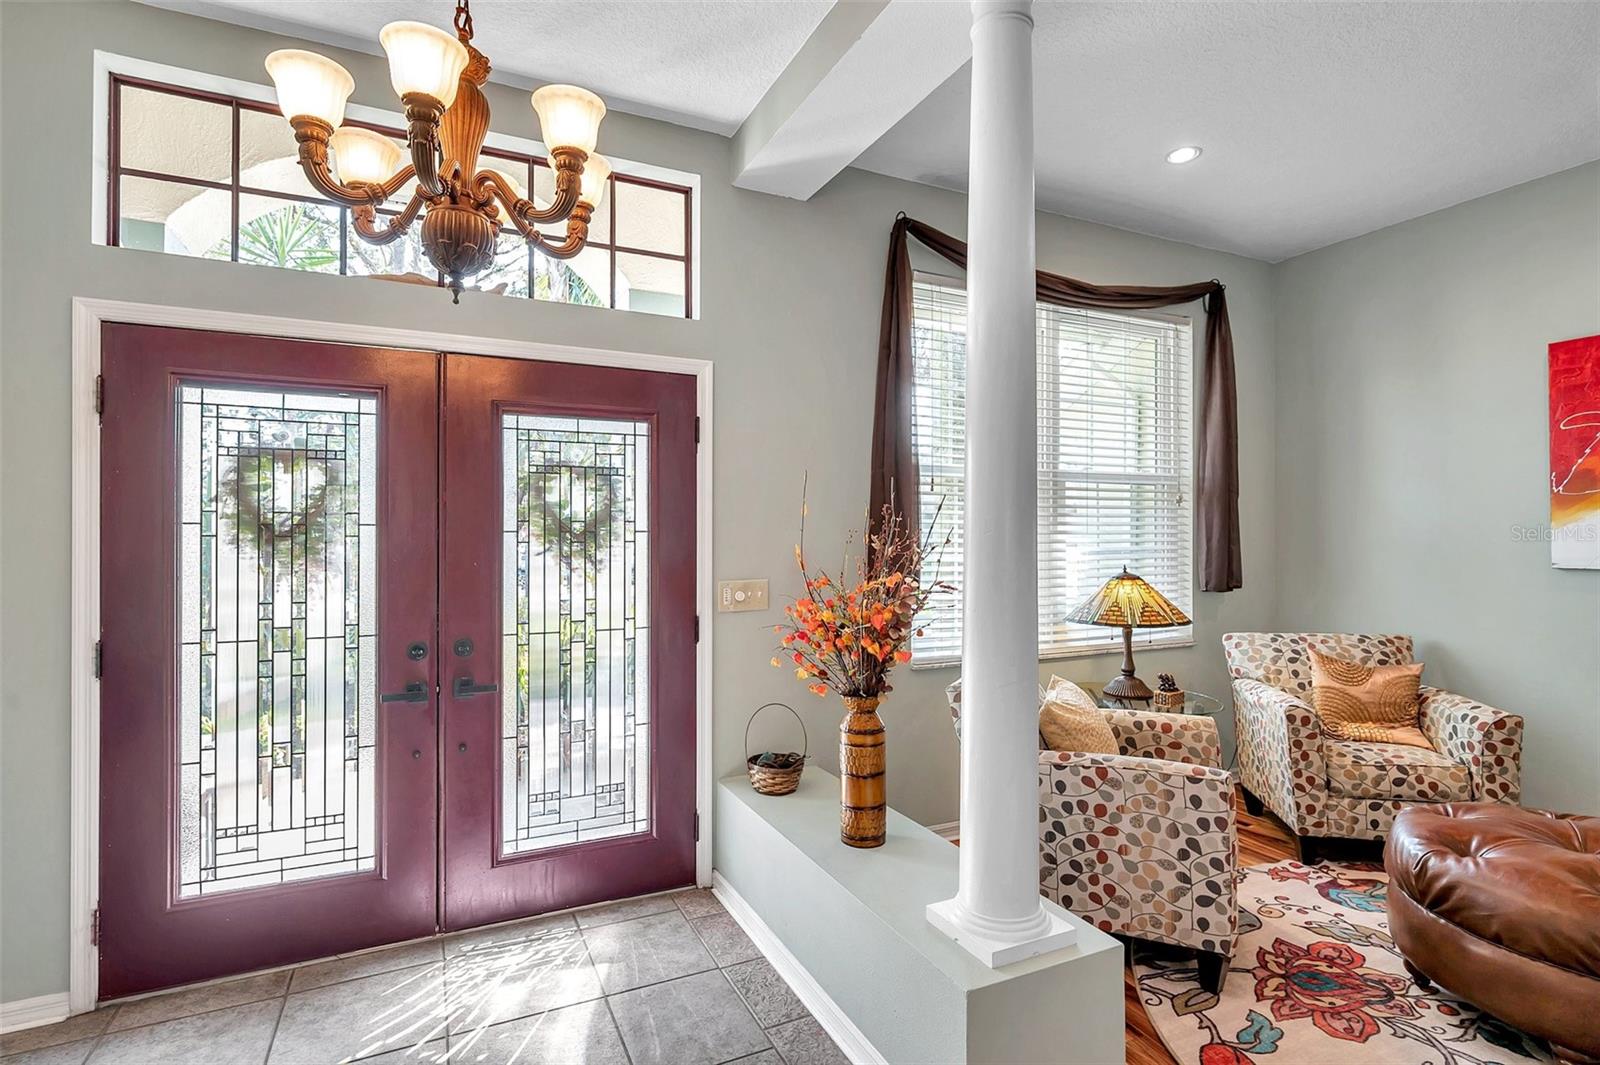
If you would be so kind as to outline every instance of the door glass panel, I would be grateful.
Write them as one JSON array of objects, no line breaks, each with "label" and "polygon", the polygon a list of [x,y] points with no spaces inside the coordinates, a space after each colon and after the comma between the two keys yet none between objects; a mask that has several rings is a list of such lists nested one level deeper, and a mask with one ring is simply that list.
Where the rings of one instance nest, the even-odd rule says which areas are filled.
[{"label": "door glass panel", "polygon": [[507,414],[502,419],[503,520],[501,854],[512,854],[650,831],[648,638],[648,477],[649,423]]},{"label": "door glass panel", "polygon": [[374,869],[376,852],[377,400],[372,393],[297,393],[256,387],[182,381],[176,390],[180,528],[178,577],[179,689],[179,894],[181,898]]}]

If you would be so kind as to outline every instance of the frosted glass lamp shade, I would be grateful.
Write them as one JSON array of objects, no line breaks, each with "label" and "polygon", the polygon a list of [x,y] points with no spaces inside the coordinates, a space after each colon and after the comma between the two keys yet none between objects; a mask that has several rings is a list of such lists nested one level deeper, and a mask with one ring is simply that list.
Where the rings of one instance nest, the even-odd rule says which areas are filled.
[{"label": "frosted glass lamp shade", "polygon": [[543,141],[548,149],[575,148],[588,153],[593,151],[597,140],[598,127],[606,112],[605,104],[597,95],[584,89],[568,85],[547,85],[532,93],[531,102],[539,120]]},{"label": "frosted glass lamp shade", "polygon": [[393,141],[371,130],[348,126],[337,129],[330,142],[337,174],[342,181],[348,184],[380,184],[395,174],[400,167],[402,151]]},{"label": "frosted glass lamp shade", "polygon": [[456,37],[434,26],[412,21],[397,21],[384,26],[379,35],[381,44],[389,58],[392,88],[402,98],[409,93],[421,93],[437,99],[447,108],[455,100],[460,76],[468,61],[468,50]]},{"label": "frosted glass lamp shade", "polygon": [[285,118],[292,119],[298,116],[312,116],[336,128],[342,123],[347,100],[354,88],[354,80],[347,70],[338,63],[312,52],[292,49],[270,52],[265,61],[265,66],[275,85],[280,109]]},{"label": "frosted glass lamp shade", "polygon": [[585,161],[582,173],[579,200],[593,208],[598,207],[603,199],[612,168],[608,161],[602,155],[590,153]]}]

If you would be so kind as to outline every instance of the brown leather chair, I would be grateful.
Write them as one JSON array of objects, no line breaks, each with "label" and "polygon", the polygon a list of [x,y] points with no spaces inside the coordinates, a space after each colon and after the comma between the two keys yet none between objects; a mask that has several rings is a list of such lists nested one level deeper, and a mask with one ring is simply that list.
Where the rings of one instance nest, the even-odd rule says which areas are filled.
[{"label": "brown leather chair", "polygon": [[1391,934],[1420,985],[1436,984],[1519,1029],[1547,1040],[1562,1059],[1578,1062],[1600,1062],[1600,817],[1548,813],[1496,804],[1415,805],[1398,813],[1385,846],[1385,864],[1390,880],[1387,902]]}]

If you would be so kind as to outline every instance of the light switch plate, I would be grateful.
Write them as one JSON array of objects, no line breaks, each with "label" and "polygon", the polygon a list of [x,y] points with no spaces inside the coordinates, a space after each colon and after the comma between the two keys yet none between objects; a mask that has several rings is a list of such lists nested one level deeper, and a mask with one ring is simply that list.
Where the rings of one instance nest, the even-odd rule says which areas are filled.
[{"label": "light switch plate", "polygon": [[758,611],[767,609],[769,605],[768,579],[721,580],[718,585],[718,612]]}]

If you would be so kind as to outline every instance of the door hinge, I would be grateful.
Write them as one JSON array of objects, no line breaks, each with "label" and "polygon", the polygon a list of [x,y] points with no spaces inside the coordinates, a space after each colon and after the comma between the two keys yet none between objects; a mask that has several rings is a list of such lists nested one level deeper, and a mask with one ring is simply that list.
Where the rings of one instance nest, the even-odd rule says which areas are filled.
[{"label": "door hinge", "polygon": [[694,441],[697,446],[701,443],[701,420],[699,416],[696,416],[694,422]]},{"label": "door hinge", "polygon": [[697,843],[700,839],[700,816],[697,810],[694,815],[694,839]]},{"label": "door hinge", "polygon": [[700,616],[697,614],[694,618],[693,629],[695,642],[698,643],[700,639]]},{"label": "door hinge", "polygon": [[97,907],[93,912],[91,918],[90,939],[91,945],[99,945],[101,940],[101,910]]},{"label": "door hinge", "polygon": [[103,416],[105,401],[105,393],[104,378],[103,374],[97,374],[95,379],[94,394],[94,409],[98,415]]},{"label": "door hinge", "polygon": [[93,660],[93,671],[95,679],[100,679],[103,674],[103,640],[97,640],[94,645]]}]

